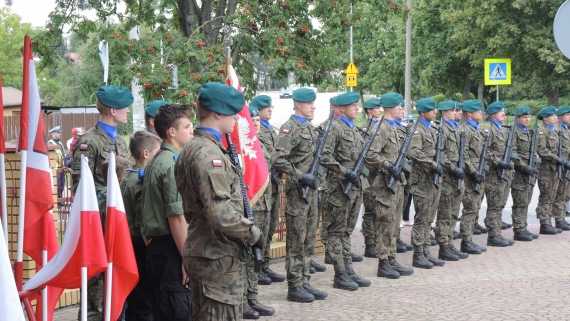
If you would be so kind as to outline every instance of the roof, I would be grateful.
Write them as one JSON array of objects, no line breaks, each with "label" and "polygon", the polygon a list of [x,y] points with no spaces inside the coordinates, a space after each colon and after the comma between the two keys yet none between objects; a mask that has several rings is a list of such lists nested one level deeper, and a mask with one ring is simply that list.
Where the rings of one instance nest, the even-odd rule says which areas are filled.
[{"label": "roof", "polygon": [[[3,103],[4,107],[17,107],[21,106],[22,100],[22,91],[17,89],[13,87],[2,87],[2,93]],[[42,100],[39,101],[42,105],[45,102]]]}]

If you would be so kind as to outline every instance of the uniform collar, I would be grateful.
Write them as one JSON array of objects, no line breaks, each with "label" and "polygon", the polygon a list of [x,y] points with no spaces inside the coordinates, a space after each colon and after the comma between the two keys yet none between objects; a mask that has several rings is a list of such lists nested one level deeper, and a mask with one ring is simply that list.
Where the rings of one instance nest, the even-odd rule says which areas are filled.
[{"label": "uniform collar", "polygon": [[261,125],[262,125],[269,130],[271,129],[271,127],[268,121],[266,120],[260,120]]},{"label": "uniform collar", "polygon": [[567,130],[568,130],[568,125],[562,122],[559,122],[559,124]]},{"label": "uniform collar", "polygon": [[340,116],[340,120],[342,120],[346,125],[352,129],[354,128],[354,122],[353,120],[348,118],[344,116]]},{"label": "uniform collar", "polygon": [[491,123],[495,125],[500,130],[498,131],[502,131],[502,124],[498,121],[492,118],[490,118]]},{"label": "uniform collar", "polygon": [[453,122],[457,127],[459,124],[459,120],[453,120]]},{"label": "uniform collar", "polygon": [[372,123],[370,124],[375,125],[378,123],[378,120],[376,120],[372,119]]},{"label": "uniform collar", "polygon": [[304,124],[305,124],[309,121],[305,118],[297,115],[292,115],[293,119],[294,119]]},{"label": "uniform collar", "polygon": [[163,141],[161,144],[161,149],[160,147],[159,152],[162,150],[168,150],[174,154],[177,155],[181,152],[177,149],[177,148],[172,145],[168,143]]},{"label": "uniform collar", "polygon": [[116,141],[117,135],[117,127],[106,124],[100,121],[97,121],[97,123],[101,128],[107,135],[111,140]]},{"label": "uniform collar", "polygon": [[149,133],[153,134],[153,135],[157,136],[159,135],[155,132],[149,129],[145,130]]},{"label": "uniform collar", "polygon": [[222,137],[221,133],[220,133],[216,130],[211,128],[199,126],[197,126],[196,129],[201,130],[203,130],[210,133],[220,142],[222,141]]},{"label": "uniform collar", "polygon": [[444,122],[451,126],[452,129],[455,130],[455,126],[457,125],[455,122],[455,120],[449,121],[451,120],[445,120],[444,118]]},{"label": "uniform collar", "polygon": [[466,119],[466,120],[475,130],[479,130],[479,126],[477,122],[473,120],[469,119]]},{"label": "uniform collar", "polygon": [[425,127],[430,128],[431,124],[430,121],[427,120],[421,117],[418,117],[418,120],[422,123],[423,123]]},{"label": "uniform collar", "polygon": [[527,132],[527,128],[528,127],[524,126],[518,122],[516,122],[517,126],[520,128],[525,132]]},{"label": "uniform collar", "polygon": [[554,125],[546,124],[545,122],[546,127],[550,129],[552,131],[556,130],[555,129],[555,126]]}]

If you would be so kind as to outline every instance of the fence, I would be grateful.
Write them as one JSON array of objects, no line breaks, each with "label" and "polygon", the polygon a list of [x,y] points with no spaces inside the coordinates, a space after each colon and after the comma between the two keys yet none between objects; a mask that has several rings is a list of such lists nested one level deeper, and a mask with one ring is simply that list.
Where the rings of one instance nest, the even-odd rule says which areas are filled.
[{"label": "fence", "polygon": [[[71,138],[71,130],[76,127],[82,127],[87,130],[94,126],[99,118],[99,114],[89,113],[76,113],[72,114],[54,113],[47,114],[44,114],[44,125],[47,133],[52,127],[60,126],[62,131],[62,136],[61,141],[64,142]],[[4,116],[4,122],[5,126],[4,133],[6,141],[16,140],[18,138],[20,123],[20,115],[15,115],[13,116]]]}]

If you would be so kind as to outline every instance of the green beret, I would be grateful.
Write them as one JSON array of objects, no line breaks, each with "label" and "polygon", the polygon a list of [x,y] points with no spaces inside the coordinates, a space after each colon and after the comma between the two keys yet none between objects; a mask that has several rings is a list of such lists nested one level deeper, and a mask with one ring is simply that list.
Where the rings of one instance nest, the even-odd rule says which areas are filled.
[{"label": "green beret", "polygon": [[489,115],[495,114],[499,112],[505,108],[505,106],[503,102],[501,101],[497,101],[495,102],[494,102],[487,107],[486,113]]},{"label": "green beret", "polygon": [[480,101],[478,100],[467,100],[462,103],[462,110],[466,112],[474,112],[482,110],[482,105]]},{"label": "green beret", "polygon": [[371,98],[366,101],[363,106],[364,109],[372,109],[376,107],[381,105],[380,103],[380,99],[376,98]]},{"label": "green beret", "polygon": [[549,117],[556,114],[556,108],[553,106],[548,106],[541,109],[538,114],[538,118],[541,119],[548,117]]},{"label": "green beret", "polygon": [[249,109],[250,115],[253,119],[253,117],[258,117],[259,115],[259,110],[256,108],[250,106]]},{"label": "green beret", "polygon": [[456,110],[462,110],[463,106],[463,104],[455,101],[454,102],[456,105]]},{"label": "green beret", "polygon": [[203,85],[200,89],[198,97],[198,100],[201,106],[216,113],[229,116],[237,114],[243,109],[245,101],[243,94],[231,86],[217,82],[211,82]]},{"label": "green beret", "polygon": [[294,101],[305,102],[312,102],[316,100],[316,94],[313,90],[306,88],[300,88],[295,90],[294,90],[292,94],[292,98]]},{"label": "green beret", "polygon": [[431,98],[423,98],[419,100],[418,100],[416,104],[416,110],[419,112],[429,112],[435,109],[436,107],[436,101]]},{"label": "green beret", "polygon": [[558,108],[556,112],[556,115],[559,116],[563,115],[567,113],[570,113],[570,106],[562,106]]},{"label": "green beret", "polygon": [[347,92],[337,96],[336,101],[339,106],[343,106],[350,105],[359,101],[360,99],[360,94],[359,94],[355,92]]},{"label": "green beret", "polygon": [[448,100],[440,103],[439,104],[437,108],[439,111],[443,111],[452,110],[457,108],[457,103],[454,101]]},{"label": "green beret", "polygon": [[270,96],[264,95],[259,95],[261,96],[254,97],[251,101],[249,105],[250,108],[254,108],[258,110],[260,110],[267,107],[270,107],[272,103],[272,100]]},{"label": "green beret", "polygon": [[400,94],[392,92],[390,92],[381,96],[380,101],[380,105],[385,108],[392,108],[401,105],[402,100]]},{"label": "green beret", "polygon": [[156,100],[146,105],[145,110],[146,114],[147,114],[152,117],[155,117],[155,114],[157,110],[161,107],[165,105],[170,104],[170,102],[163,100]]},{"label": "green beret", "polygon": [[519,106],[515,111],[515,116],[517,117],[525,115],[530,115],[531,113],[531,109],[527,106]]},{"label": "green beret", "polygon": [[400,94],[399,93],[400,103],[402,107],[405,107],[405,101],[402,95]]},{"label": "green beret", "polygon": [[130,106],[133,102],[134,98],[130,90],[124,87],[110,86],[102,86],[97,90],[96,95],[97,99],[104,105],[109,108],[122,109]]},{"label": "green beret", "polygon": [[335,96],[329,99],[330,104],[334,106],[338,106],[337,101],[337,97],[339,96]]}]

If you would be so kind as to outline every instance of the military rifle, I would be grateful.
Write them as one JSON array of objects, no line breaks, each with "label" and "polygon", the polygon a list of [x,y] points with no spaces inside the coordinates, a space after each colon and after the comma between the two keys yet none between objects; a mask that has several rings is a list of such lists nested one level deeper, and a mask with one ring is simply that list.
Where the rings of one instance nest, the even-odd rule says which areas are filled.
[{"label": "military rifle", "polygon": [[[477,170],[479,174],[484,175],[487,166],[486,161],[486,156],[488,152],[492,131],[490,128],[487,135],[485,138],[483,145],[483,149],[480,158],[479,166]],[[480,195],[479,189],[481,184],[478,181],[475,186],[475,192]]]},{"label": "military rifle", "polygon": [[394,167],[398,170],[397,171],[396,175],[391,175],[387,185],[388,189],[393,193],[391,194],[396,194],[396,190],[392,187],[395,182],[395,179],[402,181],[401,175],[404,168],[406,164],[405,156],[409,147],[412,138],[417,128],[419,122],[417,119],[411,129],[407,133],[395,164],[394,163]]},{"label": "military rifle", "polygon": [[274,167],[271,167],[269,173],[270,173],[271,181],[277,186],[281,185],[281,181],[282,173],[278,172]]},{"label": "military rifle", "polygon": [[[563,159],[563,155],[562,146],[563,141],[562,130],[559,130],[558,133],[558,144],[559,142],[558,151],[558,155],[557,155],[559,159]],[[559,181],[562,181],[563,179],[563,165],[558,164],[557,167],[557,174]]]},{"label": "military rifle", "polygon": [[[540,163],[540,159],[536,154],[536,142],[538,130],[538,120],[536,120],[535,125],[533,131],[531,135],[531,141],[529,149],[529,161],[528,166],[535,168],[537,163]],[[533,175],[528,175],[528,184],[532,186],[535,186],[535,180]]]},{"label": "military rifle", "polygon": [[[245,184],[240,163],[236,148],[232,141],[230,134],[226,134],[226,140],[228,145],[228,149],[231,162],[236,167],[238,171],[241,190],[243,200],[244,210],[247,219],[254,223],[254,219],[250,203],[247,194],[247,188]],[[258,273],[261,269],[262,261],[262,249],[255,245],[253,245],[252,248],[253,252],[254,266],[254,272]]]},{"label": "military rifle", "polygon": [[[512,157],[513,153],[511,147],[512,149],[512,141],[514,132],[515,122],[513,122],[513,123],[509,129],[505,150],[503,157],[503,161],[509,163],[511,162]],[[505,181],[509,182],[509,178],[507,175],[507,170],[503,168],[501,172],[501,178]]]},{"label": "military rifle", "polygon": [[[314,154],[314,158],[308,173],[312,175],[316,179],[316,177],[320,167],[319,163],[324,149],[327,137],[332,125],[332,121],[334,116],[334,112],[335,111],[331,110],[329,117],[325,126],[323,130],[319,135],[316,142],[316,149]],[[310,187],[306,185],[303,189],[302,198],[307,205],[309,203],[308,196],[309,191]]]},{"label": "military rifle", "polygon": [[[364,169],[365,163],[365,159],[375,138],[376,137],[381,126],[384,120],[383,116],[376,126],[373,133],[368,138],[359,157],[356,162],[353,171],[356,177],[360,177]],[[346,196],[349,197],[349,191],[352,186],[352,182],[348,181],[343,191]],[[370,129],[368,127],[367,131]]]},{"label": "military rifle", "polygon": [[[466,122],[463,122],[463,127],[460,134],[460,144],[459,148],[460,148],[459,154],[458,167],[459,168],[463,170],[465,165],[464,159],[465,157],[465,146],[466,126]],[[459,191],[461,190],[461,185],[463,181],[463,179],[461,178],[457,178],[456,190]]]},{"label": "military rifle", "polygon": [[[436,146],[436,153],[434,159],[436,166],[439,166],[441,162],[441,152],[443,141],[443,124],[439,124],[441,125],[438,127],[437,136],[438,134]],[[440,174],[436,171],[434,171],[433,179],[433,183],[437,190],[438,188],[439,190],[439,182]]]},{"label": "military rifle", "polygon": [[373,119],[373,117],[371,117],[367,125],[366,130],[365,132],[363,129],[362,134],[362,138],[366,138],[366,136],[367,136],[370,129],[372,125]]}]

